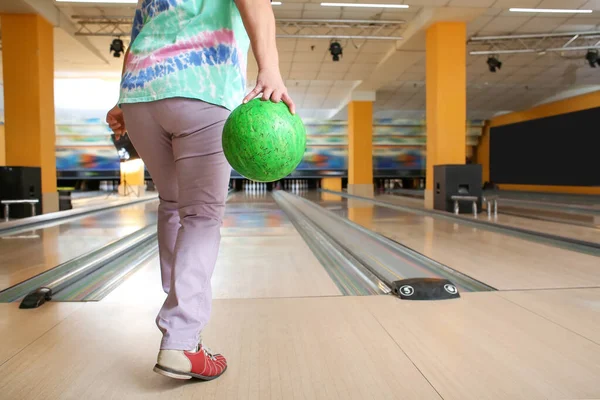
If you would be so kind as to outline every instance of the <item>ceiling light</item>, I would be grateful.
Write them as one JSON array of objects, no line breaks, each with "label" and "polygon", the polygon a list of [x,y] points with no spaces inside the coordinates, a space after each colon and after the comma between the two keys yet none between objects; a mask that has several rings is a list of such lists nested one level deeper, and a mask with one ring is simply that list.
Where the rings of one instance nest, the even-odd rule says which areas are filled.
[{"label": "ceiling light", "polygon": [[136,0],[55,0],[56,2],[61,3],[82,3],[109,4],[107,3],[114,4],[136,4],[139,2]]},{"label": "ceiling light", "polygon": [[124,44],[122,40],[117,38],[113,40],[110,46],[110,51],[112,55],[116,58],[120,58],[121,54],[125,52],[125,48]]},{"label": "ceiling light", "polygon": [[349,7],[372,8],[388,8],[405,9],[410,7],[408,5],[400,4],[376,4],[354,3],[321,3],[321,6],[328,7]]},{"label": "ceiling light", "polygon": [[278,1],[271,1],[271,5],[275,6],[282,5],[282,2]]},{"label": "ceiling light", "polygon": [[501,69],[502,65],[502,61],[501,63],[497,58],[492,56],[487,59],[488,69],[489,67],[490,72],[496,72],[497,69]]},{"label": "ceiling light", "polygon": [[526,8],[510,8],[509,11],[514,12],[540,13],[592,13],[592,10],[588,9],[546,9]]},{"label": "ceiling light", "polygon": [[585,57],[589,64],[592,68],[596,68],[596,62],[600,67],[600,58],[599,54],[597,50],[588,50]]},{"label": "ceiling light", "polygon": [[342,47],[339,42],[334,41],[330,43],[330,45],[329,50],[332,56],[332,58],[334,62],[338,62],[343,53],[343,51]]}]

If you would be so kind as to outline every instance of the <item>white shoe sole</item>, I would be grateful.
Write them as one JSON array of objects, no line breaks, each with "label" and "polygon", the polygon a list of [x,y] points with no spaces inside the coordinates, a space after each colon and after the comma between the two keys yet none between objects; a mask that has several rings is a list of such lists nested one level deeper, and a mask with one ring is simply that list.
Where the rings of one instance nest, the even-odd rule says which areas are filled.
[{"label": "white shoe sole", "polygon": [[153,371],[161,375],[172,378],[182,380],[187,380],[192,379],[192,376],[180,374],[160,368],[159,369],[158,365],[154,367]]},{"label": "white shoe sole", "polygon": [[204,381],[208,381],[216,379],[220,376],[226,371],[227,367],[223,370],[222,374],[212,377],[203,376],[192,373],[188,373],[178,372],[174,370],[156,364],[153,371],[164,376],[176,379],[183,380],[188,380],[194,378]]}]

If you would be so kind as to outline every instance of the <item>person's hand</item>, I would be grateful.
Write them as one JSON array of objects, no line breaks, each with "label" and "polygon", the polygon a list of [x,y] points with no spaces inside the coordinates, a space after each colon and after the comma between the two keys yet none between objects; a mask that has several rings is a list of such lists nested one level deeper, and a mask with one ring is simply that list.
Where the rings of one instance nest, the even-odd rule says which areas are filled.
[{"label": "person's hand", "polygon": [[256,97],[262,92],[262,100],[265,101],[269,100],[276,103],[283,101],[288,107],[291,113],[295,115],[295,105],[289,94],[278,69],[263,69],[259,71],[255,88],[244,98],[243,102],[246,103]]},{"label": "person's hand", "polygon": [[116,139],[118,139],[126,133],[125,123],[123,113],[121,109],[117,106],[116,106],[107,113],[106,121],[113,132],[114,132]]}]

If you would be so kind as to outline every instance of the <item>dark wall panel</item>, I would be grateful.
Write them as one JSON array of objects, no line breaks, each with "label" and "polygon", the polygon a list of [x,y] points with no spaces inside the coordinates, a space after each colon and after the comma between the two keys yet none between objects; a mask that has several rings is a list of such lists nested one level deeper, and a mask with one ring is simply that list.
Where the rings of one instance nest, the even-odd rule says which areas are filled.
[{"label": "dark wall panel", "polygon": [[600,186],[600,107],[586,110],[491,128],[490,135],[490,181],[500,184],[551,185],[572,186]]}]

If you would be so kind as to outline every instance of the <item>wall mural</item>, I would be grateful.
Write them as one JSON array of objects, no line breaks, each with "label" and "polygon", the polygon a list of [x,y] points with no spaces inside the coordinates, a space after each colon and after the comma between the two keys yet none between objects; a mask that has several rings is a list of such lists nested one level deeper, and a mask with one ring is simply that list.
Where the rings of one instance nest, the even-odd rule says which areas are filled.
[{"label": "wall mural", "polygon": [[[101,118],[84,118],[77,120],[57,120],[56,145],[57,169],[60,177],[83,177],[82,172],[86,177],[100,176],[118,171],[119,165],[117,154],[110,139],[110,130]],[[413,175],[421,173],[425,168],[425,155],[426,133],[425,120],[378,120],[374,122],[373,141],[373,160],[374,170],[380,175],[404,175],[408,172]],[[298,169],[298,174],[305,175],[311,171],[334,171],[341,172],[347,169],[347,148],[348,142],[347,125],[345,121],[334,121],[322,122],[305,120],[307,131],[307,149],[303,160]],[[483,121],[470,121],[467,126],[467,146],[476,146],[482,133]]]},{"label": "wall mural", "polygon": [[110,138],[111,131],[102,119],[91,118],[74,121],[58,121],[56,127],[56,163],[59,176],[65,176],[65,173],[74,173],[72,177],[82,177],[78,172],[96,173],[100,176],[113,175],[119,170],[119,158]]}]

